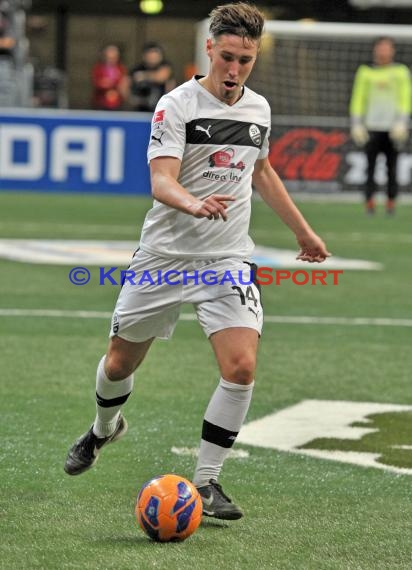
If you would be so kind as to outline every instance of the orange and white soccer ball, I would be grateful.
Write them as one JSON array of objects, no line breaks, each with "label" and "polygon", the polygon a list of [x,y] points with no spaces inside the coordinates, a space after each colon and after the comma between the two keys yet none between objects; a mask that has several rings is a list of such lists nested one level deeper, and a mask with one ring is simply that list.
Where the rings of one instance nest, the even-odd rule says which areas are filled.
[{"label": "orange and white soccer ball", "polygon": [[160,542],[175,541],[181,541],[193,534],[200,524],[202,516],[202,501],[198,491],[192,483],[183,477],[173,474],[166,474],[151,479],[142,486],[138,495],[135,511],[138,522],[143,531],[152,539]]}]

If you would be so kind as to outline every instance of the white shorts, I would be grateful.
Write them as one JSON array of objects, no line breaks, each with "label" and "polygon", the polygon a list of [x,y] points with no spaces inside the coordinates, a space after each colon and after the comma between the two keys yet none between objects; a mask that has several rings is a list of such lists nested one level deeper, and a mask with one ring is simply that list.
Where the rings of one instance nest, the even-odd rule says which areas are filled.
[{"label": "white shorts", "polygon": [[263,319],[263,314],[258,286],[253,281],[250,262],[235,258],[214,260],[194,260],[172,259],[154,256],[138,249],[131,263],[113,313],[110,337],[117,336],[132,342],[141,342],[154,337],[165,339],[171,338],[179,316],[182,303],[192,303],[197,313],[197,318],[207,337],[216,332],[227,328],[238,327],[253,328],[261,334]]}]

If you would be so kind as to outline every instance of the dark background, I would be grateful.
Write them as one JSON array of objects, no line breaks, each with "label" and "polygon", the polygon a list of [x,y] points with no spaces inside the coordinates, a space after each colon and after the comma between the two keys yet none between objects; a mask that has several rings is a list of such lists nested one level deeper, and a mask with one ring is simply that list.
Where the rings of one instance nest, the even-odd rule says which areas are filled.
[{"label": "dark background", "polygon": [[[312,18],[322,21],[368,22],[381,23],[404,24],[412,23],[412,1],[410,8],[376,7],[368,9],[360,9],[352,6],[348,0],[258,0],[256,4],[268,11],[269,15],[278,19],[293,20],[303,18]],[[139,8],[139,0],[32,0],[32,13],[40,13],[59,11],[63,11],[75,14],[142,15]],[[203,19],[218,4],[225,4],[226,0],[217,1],[213,0],[164,0],[164,8],[161,17]]]},{"label": "dark background", "polygon": [[[31,8],[27,10],[27,31],[30,60],[36,69],[55,69],[62,72],[64,79],[64,99],[70,109],[90,109],[91,100],[90,71],[104,45],[114,43],[120,48],[123,63],[130,69],[140,61],[143,45],[148,41],[155,41],[161,44],[169,60],[173,66],[177,83],[181,83],[193,75],[194,70],[197,23],[205,19],[213,8],[228,0],[164,0],[164,10],[156,16],[147,16],[140,11],[139,0],[32,0]],[[348,0],[257,0],[256,4],[264,11],[267,19],[278,20],[296,20],[308,18],[322,22],[372,23],[377,24],[412,24],[412,0],[410,9],[387,7],[361,9],[353,6]],[[384,35],[385,26],[379,35]]]}]

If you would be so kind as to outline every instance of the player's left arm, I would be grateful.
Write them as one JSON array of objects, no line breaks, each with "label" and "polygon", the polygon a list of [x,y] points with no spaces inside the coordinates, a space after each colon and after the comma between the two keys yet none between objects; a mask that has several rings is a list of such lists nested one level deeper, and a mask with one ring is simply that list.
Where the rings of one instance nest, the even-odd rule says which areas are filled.
[{"label": "player's left arm", "polygon": [[411,79],[409,69],[404,64],[399,64],[396,68],[396,116],[389,132],[389,135],[399,152],[407,141],[409,134],[409,125],[411,110]]},{"label": "player's left arm", "polygon": [[411,75],[409,70],[407,66],[404,65],[400,66],[399,75],[398,103],[398,113],[401,117],[405,117],[406,121],[408,121],[412,110],[411,100],[412,94]]},{"label": "player's left arm", "polygon": [[252,178],[253,186],[261,196],[266,203],[294,233],[301,249],[297,257],[299,259],[310,262],[321,262],[331,255],[328,251],[324,242],[312,229],[290,197],[284,185],[270,164],[267,157],[256,161]]}]

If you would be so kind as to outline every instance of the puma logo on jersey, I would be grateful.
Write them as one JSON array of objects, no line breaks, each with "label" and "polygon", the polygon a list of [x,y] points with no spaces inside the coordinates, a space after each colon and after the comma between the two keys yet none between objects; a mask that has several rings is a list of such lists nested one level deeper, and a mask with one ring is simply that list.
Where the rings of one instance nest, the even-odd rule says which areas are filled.
[{"label": "puma logo on jersey", "polygon": [[208,126],[209,127],[205,128],[200,125],[196,125],[195,130],[197,131],[201,131],[206,133],[209,138],[211,138],[211,135],[209,131],[211,129],[212,125],[208,125]]},{"label": "puma logo on jersey", "polygon": [[161,131],[160,135],[159,137],[155,137],[152,133],[151,138],[151,139],[156,141],[160,143],[161,145],[163,144],[161,140],[165,132],[166,131]]}]

